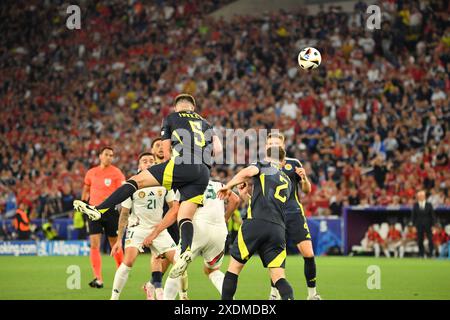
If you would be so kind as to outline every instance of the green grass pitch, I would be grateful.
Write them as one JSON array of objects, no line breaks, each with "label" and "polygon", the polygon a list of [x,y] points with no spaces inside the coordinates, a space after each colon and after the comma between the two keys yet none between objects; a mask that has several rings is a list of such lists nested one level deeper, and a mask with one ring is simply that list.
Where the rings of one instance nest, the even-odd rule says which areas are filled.
[{"label": "green grass pitch", "polygon": [[[350,257],[318,257],[317,262],[317,280],[318,290],[324,299],[446,299],[450,299],[450,260],[414,259],[398,259]],[[109,299],[115,268],[114,260],[108,256],[103,256],[103,272],[105,289],[93,289],[87,286],[93,278],[88,257],[0,257],[0,299],[105,299]],[[236,299],[267,299],[269,292],[268,272],[262,266],[258,257],[253,257],[240,276]],[[191,299],[219,299],[219,294],[202,271],[202,260],[198,259],[189,266],[189,295]],[[121,296],[122,299],[145,299],[141,286],[149,277],[149,255],[141,255],[138,259],[131,273],[127,284]],[[289,256],[287,262],[287,277],[293,287],[296,299],[305,299],[307,295],[303,273],[303,259],[297,256]],[[80,266],[81,273],[81,289],[68,290],[66,284],[69,275],[66,269],[72,265]],[[367,280],[372,275],[366,272],[371,265],[379,266],[381,273],[381,288],[369,290],[367,286]],[[228,264],[227,256],[221,269],[225,271]]]}]

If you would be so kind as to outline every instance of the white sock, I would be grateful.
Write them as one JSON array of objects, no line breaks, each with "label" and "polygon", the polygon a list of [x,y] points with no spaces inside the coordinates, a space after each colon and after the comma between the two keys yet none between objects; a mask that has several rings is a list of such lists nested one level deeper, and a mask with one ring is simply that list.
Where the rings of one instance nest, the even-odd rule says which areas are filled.
[{"label": "white sock", "polygon": [[186,270],[181,276],[180,279],[180,288],[179,293],[180,295],[183,294],[187,293],[188,287],[188,275]]},{"label": "white sock", "polygon": [[375,257],[379,257],[380,255],[380,246],[378,244],[374,244]]},{"label": "white sock", "polygon": [[179,277],[174,279],[169,277],[166,280],[164,287],[164,300],[175,300],[176,297],[181,287],[181,280]]},{"label": "white sock", "polygon": [[307,290],[308,288],[308,296],[311,297],[315,296],[317,294],[316,289],[316,287],[311,287],[313,288],[308,287]]},{"label": "white sock", "polygon": [[120,293],[121,293],[127,281],[129,273],[131,269],[131,268],[122,263],[116,271],[113,284],[113,288],[111,298],[111,300],[119,300]]},{"label": "white sock", "polygon": [[225,274],[219,270],[217,270],[211,273],[210,273],[208,277],[220,294],[222,294],[222,288]]},{"label": "white sock", "polygon": [[399,251],[400,258],[403,258],[404,257],[404,253],[405,249],[404,246],[400,246]]}]

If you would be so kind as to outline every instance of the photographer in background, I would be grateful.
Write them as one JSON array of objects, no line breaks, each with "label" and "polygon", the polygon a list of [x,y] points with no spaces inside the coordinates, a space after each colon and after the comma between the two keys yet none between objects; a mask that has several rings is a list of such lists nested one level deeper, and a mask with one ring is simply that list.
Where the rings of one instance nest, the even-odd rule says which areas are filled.
[{"label": "photographer in background", "polygon": [[60,238],[57,231],[54,227],[53,224],[54,220],[51,218],[49,218],[47,222],[42,225],[42,229],[45,237],[46,239],[51,241],[54,240],[62,240],[61,237]]},{"label": "photographer in background", "polygon": [[19,240],[30,240],[31,236],[30,221],[27,211],[27,206],[23,203],[22,202],[16,212],[16,214],[13,221],[13,226],[18,235],[17,238]]}]

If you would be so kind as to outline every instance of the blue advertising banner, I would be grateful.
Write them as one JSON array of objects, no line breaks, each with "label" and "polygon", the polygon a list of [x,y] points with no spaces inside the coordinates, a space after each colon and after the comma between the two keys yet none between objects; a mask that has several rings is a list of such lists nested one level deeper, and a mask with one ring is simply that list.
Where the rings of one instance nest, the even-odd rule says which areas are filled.
[{"label": "blue advertising banner", "polygon": [[0,241],[0,256],[4,255],[23,256],[88,256],[90,251],[89,245],[89,241],[80,241],[74,240],[72,241],[4,241]]},{"label": "blue advertising banner", "polygon": [[331,247],[336,247],[342,250],[342,226],[341,219],[337,217],[316,217],[308,219],[308,224],[310,231],[313,243],[314,254],[318,256],[326,254]]},{"label": "blue advertising banner", "polygon": [[38,251],[37,249],[38,247],[37,242],[31,241],[0,241],[0,256],[8,255],[19,256],[36,256]]}]

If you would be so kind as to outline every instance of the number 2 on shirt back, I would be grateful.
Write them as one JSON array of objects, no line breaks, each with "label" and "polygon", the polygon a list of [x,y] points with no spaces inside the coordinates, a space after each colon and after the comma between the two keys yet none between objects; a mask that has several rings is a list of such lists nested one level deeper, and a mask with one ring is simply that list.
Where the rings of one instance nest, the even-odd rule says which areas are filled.
[{"label": "number 2 on shirt back", "polygon": [[280,181],[284,184],[279,185],[276,187],[274,197],[283,203],[286,202],[287,198],[287,196],[281,196],[280,192],[288,188],[289,182],[286,178],[280,175]]}]

